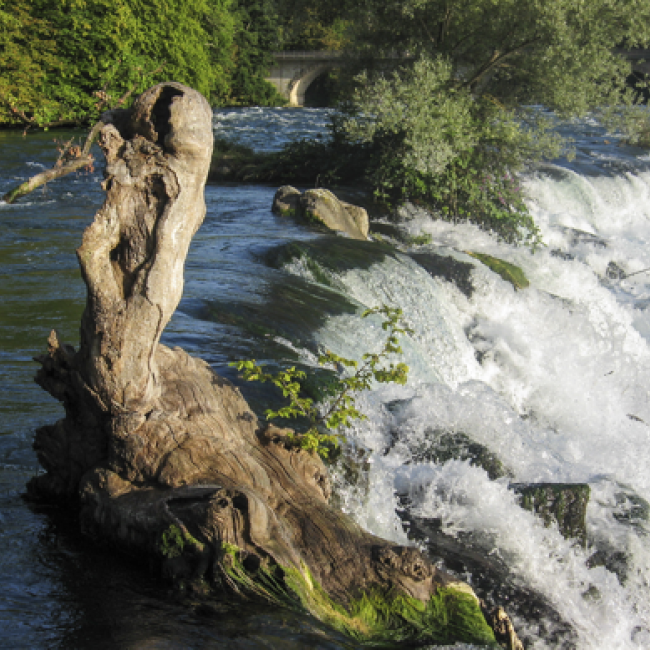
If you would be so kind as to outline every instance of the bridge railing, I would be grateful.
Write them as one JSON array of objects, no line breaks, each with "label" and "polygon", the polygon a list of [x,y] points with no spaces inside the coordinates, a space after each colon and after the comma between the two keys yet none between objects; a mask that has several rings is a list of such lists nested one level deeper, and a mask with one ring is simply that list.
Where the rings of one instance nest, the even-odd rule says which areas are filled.
[{"label": "bridge railing", "polygon": [[329,59],[342,57],[346,53],[339,51],[285,51],[283,52],[276,52],[272,54],[277,60],[288,59]]}]

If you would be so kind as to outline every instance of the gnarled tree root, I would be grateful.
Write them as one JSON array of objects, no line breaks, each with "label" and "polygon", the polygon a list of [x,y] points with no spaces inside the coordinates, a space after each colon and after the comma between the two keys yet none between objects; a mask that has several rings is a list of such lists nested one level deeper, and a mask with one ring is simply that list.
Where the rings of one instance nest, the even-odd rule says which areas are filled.
[{"label": "gnarled tree root", "polygon": [[330,481],[321,459],[292,445],[285,430],[261,425],[236,388],[215,374],[205,362],[159,343],[160,335],[181,298],[183,265],[191,238],[204,217],[203,189],[212,151],[211,110],[201,95],[175,82],[157,85],[139,97],[128,120],[103,126],[99,140],[107,158],[106,201],[85,233],[78,255],[88,293],[78,352],[50,335],[48,354],[42,357],[36,381],[65,405],[65,419],[36,431],[35,448],[46,473],[32,480],[28,489],[34,497],[77,502],[84,532],[127,550],[157,558],[164,571],[174,579],[217,589],[227,588],[308,610],[326,622],[358,638],[390,642],[407,638],[494,644],[495,639],[470,588],[438,570],[416,548],[400,547],[367,533],[329,503]]}]

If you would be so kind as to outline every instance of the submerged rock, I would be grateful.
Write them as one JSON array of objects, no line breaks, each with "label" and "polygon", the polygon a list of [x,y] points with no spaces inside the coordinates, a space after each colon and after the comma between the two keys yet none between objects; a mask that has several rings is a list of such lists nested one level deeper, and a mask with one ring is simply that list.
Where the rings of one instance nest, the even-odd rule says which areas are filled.
[{"label": "submerged rock", "polygon": [[289,264],[296,263],[303,264],[310,272],[314,280],[320,284],[339,289],[340,285],[338,278],[340,274],[353,269],[367,269],[376,264],[380,264],[388,257],[397,257],[398,251],[391,244],[369,241],[354,241],[347,238],[330,236],[307,241],[291,242],[272,249],[266,254],[265,261],[271,268],[280,269]]},{"label": "submerged rock", "polygon": [[368,215],[365,209],[345,202],[337,198],[331,191],[324,189],[314,189],[308,190],[302,194],[295,188],[290,186],[283,186],[276,192],[272,208],[273,212],[282,216],[289,216],[310,223],[315,223],[337,232],[344,232],[354,239],[367,240],[369,231],[369,222]]},{"label": "submerged rock", "polygon": [[521,495],[521,504],[523,508],[535,512],[542,517],[546,526],[556,522],[560,531],[565,538],[573,538],[579,540],[582,545],[586,544],[587,535],[586,528],[586,510],[590,495],[590,488],[588,484],[565,484],[538,483],[534,484],[514,484],[510,486],[516,493]]},{"label": "submerged rock", "polygon": [[451,460],[469,460],[470,464],[484,469],[492,480],[511,475],[498,457],[485,446],[472,440],[469,436],[462,432],[452,432],[437,430],[426,431],[427,441],[420,448],[413,450],[413,462],[432,461],[439,464],[445,463]]},{"label": "submerged rock", "polygon": [[[646,540],[650,531],[650,504],[628,485],[616,483],[612,494],[597,499],[599,507],[606,509],[608,513],[622,528],[622,533],[628,540],[637,539]],[[590,567],[604,566],[608,570],[616,574],[621,584],[625,584],[634,570],[634,561],[628,550],[623,550],[617,545],[613,544],[609,535],[601,535],[596,525],[589,532],[589,546],[596,550],[590,557],[588,563]]]},{"label": "submerged rock", "polygon": [[467,251],[467,254],[483,263],[489,268],[496,273],[504,280],[511,283],[516,290],[527,288],[530,284],[528,280],[521,269],[517,266],[495,257],[481,253],[476,253]]},{"label": "submerged rock", "polygon": [[474,287],[472,281],[472,272],[474,267],[471,263],[461,261],[449,255],[443,255],[433,252],[428,251],[421,253],[409,253],[410,257],[429,273],[432,277],[441,278],[452,283],[466,296],[470,299],[474,291]]}]

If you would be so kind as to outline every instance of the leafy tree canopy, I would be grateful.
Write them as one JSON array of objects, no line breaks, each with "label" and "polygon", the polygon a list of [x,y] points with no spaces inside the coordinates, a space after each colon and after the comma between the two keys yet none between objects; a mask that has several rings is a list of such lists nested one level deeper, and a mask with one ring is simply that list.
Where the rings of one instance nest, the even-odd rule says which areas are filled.
[{"label": "leafy tree canopy", "polygon": [[[190,3],[179,0],[0,0],[0,122],[39,125],[87,122],[128,92],[139,92],[152,83],[166,79],[176,80],[196,88],[215,104],[251,102],[272,103],[279,99],[263,79],[272,49],[271,36],[278,32],[268,0],[196,0]],[[252,80],[248,85],[257,84],[253,93],[238,78],[240,71]]]},{"label": "leafy tree canopy", "polygon": [[274,62],[272,52],[279,50],[279,37],[280,27],[275,5],[271,0],[237,0],[235,15],[238,26],[234,40],[234,53],[231,95],[231,103],[240,104],[276,105],[284,102],[273,86],[264,80],[265,74]]},{"label": "leafy tree canopy", "polygon": [[342,0],[333,0],[329,2],[321,2],[314,0],[277,0],[277,8],[281,23],[281,33],[282,49],[289,50],[342,50],[350,46],[350,22],[346,16],[346,7]]},{"label": "leafy tree canopy", "polygon": [[593,108],[620,101],[619,91],[629,71],[629,63],[614,51],[617,46],[632,48],[650,43],[650,1],[640,0],[361,0],[353,10],[354,41],[359,52],[376,58],[392,54],[434,58],[439,57],[452,65],[454,86],[468,88],[475,94],[489,94],[508,107],[537,102],[566,114],[580,114]]}]

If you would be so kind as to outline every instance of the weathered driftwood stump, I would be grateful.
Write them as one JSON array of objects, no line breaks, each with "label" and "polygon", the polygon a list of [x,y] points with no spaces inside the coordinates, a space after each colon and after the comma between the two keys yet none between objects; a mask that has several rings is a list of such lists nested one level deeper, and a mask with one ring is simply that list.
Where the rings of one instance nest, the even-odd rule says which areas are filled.
[{"label": "weathered driftwood stump", "polygon": [[106,157],[105,203],[87,229],[77,253],[88,292],[78,352],[61,342],[53,331],[36,381],[65,405],[65,417],[54,425],[38,429],[34,445],[45,471],[28,485],[33,497],[78,502],[83,531],[126,549],[158,558],[166,574],[179,581],[214,589],[229,588],[305,608],[323,620],[358,637],[386,640],[405,638],[493,643],[494,637],[470,588],[439,572],[417,549],[400,547],[369,534],[331,506],[328,472],[319,458],[291,445],[282,429],[261,426],[236,388],[215,374],[206,363],[158,342],[182,295],[183,267],[190,241],[205,216],[204,187],[212,150],[211,108],[199,93],[176,83],[164,83],[145,91],[130,111],[115,116],[102,128],[99,140]]}]

